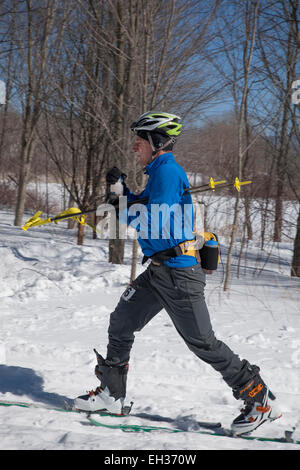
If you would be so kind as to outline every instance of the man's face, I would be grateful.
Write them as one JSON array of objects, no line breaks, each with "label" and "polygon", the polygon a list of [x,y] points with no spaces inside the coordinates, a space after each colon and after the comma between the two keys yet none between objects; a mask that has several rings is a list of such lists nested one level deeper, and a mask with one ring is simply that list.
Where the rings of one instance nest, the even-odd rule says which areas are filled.
[{"label": "man's face", "polygon": [[137,136],[133,145],[133,152],[136,152],[138,156],[140,164],[144,167],[151,162],[152,156],[152,150],[151,146],[148,141]]}]

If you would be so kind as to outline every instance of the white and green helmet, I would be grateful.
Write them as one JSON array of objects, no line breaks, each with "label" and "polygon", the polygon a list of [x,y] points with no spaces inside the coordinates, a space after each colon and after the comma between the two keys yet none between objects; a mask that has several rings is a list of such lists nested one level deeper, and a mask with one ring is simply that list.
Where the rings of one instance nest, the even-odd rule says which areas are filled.
[{"label": "white and green helmet", "polygon": [[181,132],[182,125],[179,123],[180,117],[176,115],[168,113],[160,112],[147,112],[141,115],[130,127],[133,132],[137,133],[141,131],[151,132],[157,132],[163,135],[167,136],[171,138],[175,138],[179,136]]}]

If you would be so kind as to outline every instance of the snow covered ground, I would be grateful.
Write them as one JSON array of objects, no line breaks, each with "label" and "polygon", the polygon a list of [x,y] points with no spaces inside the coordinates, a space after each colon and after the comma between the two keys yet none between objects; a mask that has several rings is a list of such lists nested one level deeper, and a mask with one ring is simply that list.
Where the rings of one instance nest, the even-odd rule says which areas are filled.
[{"label": "snow covered ground", "polygon": [[[59,406],[64,400],[71,399],[99,385],[93,373],[95,362],[93,347],[106,354],[107,329],[110,314],[129,281],[131,246],[127,242],[125,262],[123,266],[113,266],[107,262],[107,241],[92,240],[89,232],[83,247],[77,246],[74,232],[66,230],[64,224],[36,227],[25,232],[13,226],[13,213],[1,210],[0,218],[0,399],[44,403]],[[207,281],[206,297],[217,337],[223,340],[242,357],[260,366],[263,377],[277,397],[283,413],[283,418],[259,428],[256,435],[282,437],[285,431],[295,429],[295,438],[300,439],[300,280],[289,276],[292,244],[284,243],[274,246],[268,257],[253,243],[248,246],[247,259],[242,258],[240,279],[236,278],[234,266],[230,292],[222,292],[223,264]],[[232,393],[215,371],[192,355],[174,329],[165,311],[161,311],[137,336],[132,352],[128,380],[128,401],[134,401],[134,411],[173,417],[191,415],[200,420],[222,421],[223,426],[228,426],[239,411],[240,403],[233,398]],[[290,444],[249,441],[189,433],[170,434],[157,432],[136,434],[89,426],[84,416],[40,409],[0,408],[0,449],[106,449],[110,450],[157,449],[163,450],[220,449],[300,449],[297,445]],[[143,268],[139,263],[138,272],[142,272]]]}]

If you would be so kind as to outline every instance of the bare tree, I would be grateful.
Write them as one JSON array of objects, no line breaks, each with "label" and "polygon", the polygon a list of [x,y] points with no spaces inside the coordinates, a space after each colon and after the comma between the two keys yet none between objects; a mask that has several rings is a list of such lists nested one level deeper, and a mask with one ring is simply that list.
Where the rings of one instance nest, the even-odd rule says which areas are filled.
[{"label": "bare tree", "polygon": [[20,13],[20,19],[22,23],[18,25],[23,34],[14,39],[18,52],[16,59],[20,68],[19,73],[21,78],[18,85],[19,93],[24,96],[23,109],[23,128],[21,140],[21,147],[18,186],[18,193],[14,225],[20,225],[22,221],[25,201],[26,189],[30,176],[30,170],[37,139],[37,128],[41,114],[42,108],[42,104],[47,98],[52,89],[53,83],[53,78],[49,73],[48,63],[51,55],[51,66],[53,66],[56,48],[56,41],[59,40],[59,33],[55,34],[54,40],[52,34],[54,26],[57,28],[56,22],[57,18],[58,0],[44,0],[42,4],[33,0],[27,0],[22,2],[23,9]]},{"label": "bare tree", "polygon": [[266,80],[271,83],[270,92],[276,97],[280,111],[280,131],[276,156],[276,176],[275,214],[274,229],[274,241],[281,241],[282,228],[283,224],[283,202],[287,180],[287,162],[288,154],[291,144],[292,133],[290,127],[290,114],[292,83],[296,78],[297,63],[299,50],[295,34],[299,19],[297,17],[299,4],[298,0],[282,0],[276,3],[272,2],[264,10],[262,17],[262,24],[258,33],[261,54]]},{"label": "bare tree", "polygon": [[[9,116],[9,107],[12,90],[12,84],[14,71],[12,66],[13,62],[14,39],[16,34],[15,27],[15,20],[16,0],[13,0],[10,5],[7,5],[5,1],[1,6],[0,22],[1,40],[1,62],[2,66],[1,74],[5,79],[5,86],[2,91],[3,93],[3,104],[1,120],[0,141],[0,169],[1,167],[1,161],[3,157],[3,152],[5,143],[5,139],[8,130],[7,127]],[[9,24],[8,31],[7,28],[8,23]]]},{"label": "bare tree", "polygon": [[[247,104],[249,89],[249,80],[257,29],[257,24],[259,9],[259,1],[255,2],[256,3],[246,1],[244,8],[244,25],[245,23],[243,54],[243,69],[242,92],[240,102],[238,107],[237,95],[235,98],[235,105],[238,110],[238,151],[237,166],[238,176],[241,181],[242,178],[243,167],[245,152],[245,142],[244,135],[246,119]],[[240,198],[240,193],[237,191],[234,211],[234,215],[231,235],[227,258],[226,271],[224,283],[224,290],[228,290],[230,279],[231,262],[234,244],[238,226],[238,222]]]},{"label": "bare tree", "polygon": [[[294,241],[292,264],[291,265],[291,275],[294,276],[300,277],[300,203],[299,180],[300,161],[299,157],[300,151],[300,129],[299,131],[300,113],[299,104],[296,104],[290,101],[290,111],[292,126],[292,138],[291,142],[295,149],[295,152],[293,156],[293,163],[291,170],[288,175],[289,182],[292,188],[299,205],[298,214],[296,225],[296,233]],[[286,17],[290,19],[291,27],[291,33],[293,40],[293,47],[297,49],[299,57],[300,50],[299,11],[299,0],[290,0],[288,4],[283,5]],[[299,76],[300,70],[298,65],[296,71],[297,79]]]}]

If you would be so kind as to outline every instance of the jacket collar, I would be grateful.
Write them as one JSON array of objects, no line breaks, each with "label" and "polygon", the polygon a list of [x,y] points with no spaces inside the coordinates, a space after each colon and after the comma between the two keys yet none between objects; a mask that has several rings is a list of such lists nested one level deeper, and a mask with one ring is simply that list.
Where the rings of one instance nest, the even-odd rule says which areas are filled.
[{"label": "jacket collar", "polygon": [[167,152],[157,157],[150,163],[145,167],[145,173],[149,175],[157,168],[163,163],[169,160],[174,160],[174,156],[172,152]]}]

